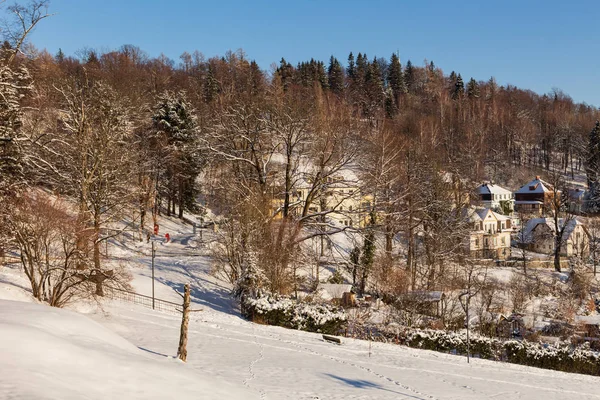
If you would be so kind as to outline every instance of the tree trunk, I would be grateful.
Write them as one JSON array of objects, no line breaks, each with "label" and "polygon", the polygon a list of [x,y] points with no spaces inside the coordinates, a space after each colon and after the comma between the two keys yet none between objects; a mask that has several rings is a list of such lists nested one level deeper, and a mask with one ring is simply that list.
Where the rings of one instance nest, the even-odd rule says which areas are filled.
[{"label": "tree trunk", "polygon": [[[94,221],[94,257],[94,268],[99,278],[102,272],[101,270],[100,253],[100,210],[95,210]],[[100,296],[104,296],[103,288],[102,285],[103,279],[97,279],[96,284],[96,295]]]},{"label": "tree trunk", "polygon": [[184,297],[182,313],[182,319],[180,331],[180,336],[178,349],[177,356],[180,360],[186,362],[187,356],[188,327],[189,323],[190,301],[190,285],[185,283],[184,290]]},{"label": "tree trunk", "polygon": [[179,210],[178,218],[182,219],[183,218],[184,200],[183,191],[184,193],[184,183],[182,178],[180,178],[179,181],[179,194],[178,198],[179,202]]}]

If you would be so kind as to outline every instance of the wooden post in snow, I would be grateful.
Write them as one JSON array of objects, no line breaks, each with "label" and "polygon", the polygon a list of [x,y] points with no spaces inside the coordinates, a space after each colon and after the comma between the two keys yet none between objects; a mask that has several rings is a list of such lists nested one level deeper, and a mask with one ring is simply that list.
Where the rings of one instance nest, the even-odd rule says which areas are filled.
[{"label": "wooden post in snow", "polygon": [[178,294],[183,298],[183,305],[182,310],[177,310],[182,312],[182,319],[180,331],[180,337],[177,355],[178,358],[186,363],[187,355],[188,325],[189,325],[189,312],[195,312],[202,311],[202,309],[192,310],[190,308],[191,299],[190,290],[190,284],[184,284],[184,294],[182,294],[176,290],[174,291]]},{"label": "wooden post in snow", "polygon": [[185,362],[187,358],[187,351],[188,329],[189,322],[190,302],[190,287],[189,283],[184,285],[184,290],[182,315],[182,319],[180,333],[180,337],[177,355],[179,359]]}]

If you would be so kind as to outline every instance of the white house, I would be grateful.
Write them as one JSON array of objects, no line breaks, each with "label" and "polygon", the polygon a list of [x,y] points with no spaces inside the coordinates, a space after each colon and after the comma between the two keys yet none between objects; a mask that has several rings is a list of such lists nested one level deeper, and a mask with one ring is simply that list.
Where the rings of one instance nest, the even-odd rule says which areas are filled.
[{"label": "white house", "polygon": [[481,258],[504,259],[510,256],[511,236],[512,229],[511,218],[495,212],[489,209],[476,209],[469,212],[469,221],[472,225],[468,246],[469,251],[472,257]]},{"label": "white house", "polygon": [[[546,254],[553,254],[555,247],[555,236],[556,228],[553,218],[533,218],[528,221],[524,227],[522,245],[526,246],[529,250]],[[589,234],[584,224],[577,219],[571,219],[566,222],[566,226],[563,233],[561,248],[561,255],[568,256],[584,256],[589,254]],[[559,229],[562,229],[565,223],[565,219],[560,218],[558,222]]]},{"label": "white house", "polygon": [[478,195],[483,207],[494,210],[499,212],[506,211],[510,214],[514,209],[514,196],[512,192],[500,186],[490,183],[485,183],[478,187]]}]

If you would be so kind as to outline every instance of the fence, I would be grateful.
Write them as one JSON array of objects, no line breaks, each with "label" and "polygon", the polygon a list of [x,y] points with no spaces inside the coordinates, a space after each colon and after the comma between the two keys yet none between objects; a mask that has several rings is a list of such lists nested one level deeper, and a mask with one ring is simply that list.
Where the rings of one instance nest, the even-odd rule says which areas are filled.
[{"label": "fence", "polygon": [[[117,300],[128,302],[146,307],[152,309],[153,307],[153,301],[152,297],[133,292],[115,288],[110,289],[112,290],[107,290],[108,294],[107,297]],[[182,308],[182,304],[172,302],[156,298],[154,298],[154,310],[163,312],[176,313],[178,314]]]}]

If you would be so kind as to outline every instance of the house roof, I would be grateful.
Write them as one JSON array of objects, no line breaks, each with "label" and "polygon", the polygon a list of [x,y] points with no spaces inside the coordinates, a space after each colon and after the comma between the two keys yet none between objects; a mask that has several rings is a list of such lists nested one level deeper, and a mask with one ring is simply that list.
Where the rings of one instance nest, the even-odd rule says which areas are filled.
[{"label": "house roof", "polygon": [[320,297],[327,300],[334,299],[342,299],[343,293],[347,292],[351,292],[352,288],[352,284],[339,284],[319,283],[317,290],[320,294]]},{"label": "house roof", "polygon": [[496,220],[501,221],[507,221],[511,219],[508,217],[493,211],[491,209],[483,208],[485,209],[480,209],[476,210],[476,212],[482,220],[486,220],[486,218],[489,219],[489,217],[495,218]]},{"label": "house roof", "polygon": [[552,192],[553,186],[545,181],[541,180],[539,176],[536,176],[535,179],[524,185],[515,193],[519,194],[534,193],[543,193]]},{"label": "house roof", "polygon": [[511,218],[495,212],[490,209],[486,208],[480,208],[476,209],[470,208],[472,209],[467,210],[467,216],[471,222],[477,222],[492,218],[498,221],[506,221],[511,220]]},{"label": "house roof", "polygon": [[481,194],[507,195],[512,195],[512,192],[500,186],[490,183],[485,183],[478,187],[478,193]]}]

